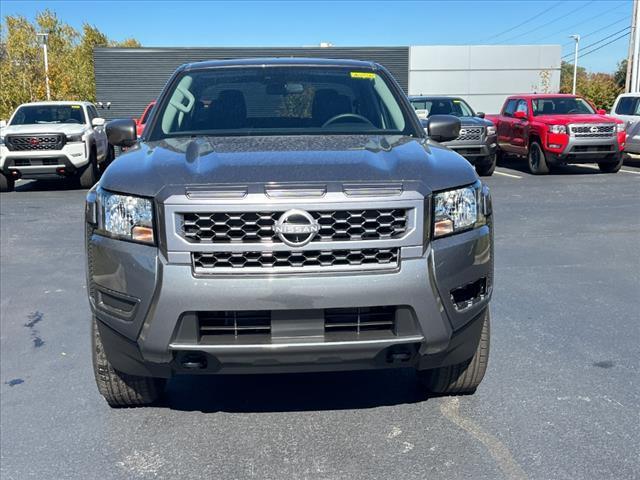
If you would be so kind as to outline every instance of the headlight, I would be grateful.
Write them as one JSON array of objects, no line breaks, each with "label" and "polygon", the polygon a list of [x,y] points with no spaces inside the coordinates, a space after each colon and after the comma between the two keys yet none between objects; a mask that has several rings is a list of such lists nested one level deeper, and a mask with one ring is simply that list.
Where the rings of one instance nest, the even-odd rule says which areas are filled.
[{"label": "headlight", "polygon": [[79,133],[81,134],[67,135],[66,134],[67,143],[73,143],[82,142],[83,140],[83,133]]},{"label": "headlight", "polygon": [[549,131],[550,133],[559,134],[566,134],[567,130],[565,125],[550,125],[549,127]]},{"label": "headlight", "polygon": [[486,132],[487,136],[495,135],[496,133],[496,127],[494,126],[489,126],[486,128]]},{"label": "headlight", "polygon": [[111,193],[103,190],[99,190],[99,202],[101,210],[101,215],[99,229],[108,235],[117,238],[151,244],[155,242],[153,227],[153,206],[151,200],[139,197]]},{"label": "headlight", "polygon": [[433,217],[433,237],[437,238],[480,226],[486,224],[486,217],[490,212],[490,200],[488,188],[483,188],[479,182],[472,186],[436,193],[433,197],[434,212]]},{"label": "headlight", "polygon": [[625,124],[623,123],[618,123],[620,124],[616,124],[616,129],[618,133],[624,132],[626,131]]}]

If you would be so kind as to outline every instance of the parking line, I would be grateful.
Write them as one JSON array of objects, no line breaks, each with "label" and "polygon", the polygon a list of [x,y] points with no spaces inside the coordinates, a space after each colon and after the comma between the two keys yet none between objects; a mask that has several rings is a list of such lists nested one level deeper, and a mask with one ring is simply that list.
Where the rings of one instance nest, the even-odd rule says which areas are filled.
[{"label": "parking line", "polygon": [[[620,169],[619,172],[629,173],[633,174],[640,175],[640,171],[635,171],[623,169]],[[580,164],[577,166],[584,167],[594,169],[598,169],[600,168],[596,165],[584,164]]]},{"label": "parking line", "polygon": [[498,171],[499,170],[494,170],[494,173],[500,175],[506,176],[508,177],[522,179],[522,176],[512,174],[504,172]]}]

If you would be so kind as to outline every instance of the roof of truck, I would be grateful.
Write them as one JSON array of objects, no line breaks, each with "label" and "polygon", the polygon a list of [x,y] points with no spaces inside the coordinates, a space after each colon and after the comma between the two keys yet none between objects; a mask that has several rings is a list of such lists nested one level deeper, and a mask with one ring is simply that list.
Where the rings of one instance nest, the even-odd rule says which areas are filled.
[{"label": "roof of truck", "polygon": [[539,98],[551,98],[564,97],[571,98],[579,97],[581,96],[572,94],[554,93],[556,94],[550,93],[527,93],[523,94],[510,95],[506,99],[523,98],[528,98],[532,99]]},{"label": "roof of truck", "polygon": [[20,106],[36,106],[57,105],[82,105],[86,106],[93,105],[91,102],[85,101],[41,101],[39,102],[30,102],[21,104]]},{"label": "roof of truck", "polygon": [[378,69],[379,65],[374,62],[357,60],[344,59],[287,57],[275,57],[271,58],[249,58],[201,61],[182,65],[186,70],[221,67],[242,66],[333,66],[347,67],[372,70]]}]

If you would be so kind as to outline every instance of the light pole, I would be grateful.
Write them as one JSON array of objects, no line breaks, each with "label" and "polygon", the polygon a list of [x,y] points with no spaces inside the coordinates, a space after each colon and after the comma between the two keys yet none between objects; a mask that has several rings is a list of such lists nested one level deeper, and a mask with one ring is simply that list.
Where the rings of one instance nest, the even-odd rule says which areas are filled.
[{"label": "light pole", "polygon": [[578,63],[578,56],[580,36],[581,35],[576,34],[569,36],[575,40],[574,61],[573,83],[572,90],[572,94],[576,94],[577,73]]},{"label": "light pole", "polygon": [[44,56],[45,75],[45,79],[47,100],[50,101],[50,88],[49,81],[48,58],[48,49],[47,51],[48,36],[49,34],[45,32],[41,33],[37,33],[36,35],[38,43],[42,44]]}]

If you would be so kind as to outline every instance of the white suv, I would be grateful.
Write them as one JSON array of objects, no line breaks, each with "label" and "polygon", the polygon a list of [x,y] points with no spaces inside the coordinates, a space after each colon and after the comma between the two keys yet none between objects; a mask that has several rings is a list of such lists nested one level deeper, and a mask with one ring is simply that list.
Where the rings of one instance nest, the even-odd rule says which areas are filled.
[{"label": "white suv", "polygon": [[82,187],[89,188],[98,180],[99,173],[114,159],[114,149],[108,142],[104,128],[105,120],[99,117],[95,106],[88,102],[49,102],[27,103],[18,107],[0,134],[0,191],[11,191],[17,179],[77,176]]},{"label": "white suv", "polygon": [[626,93],[619,95],[611,109],[611,116],[620,119],[626,123],[626,128],[627,138],[624,152],[637,155],[640,154],[640,93]]}]

